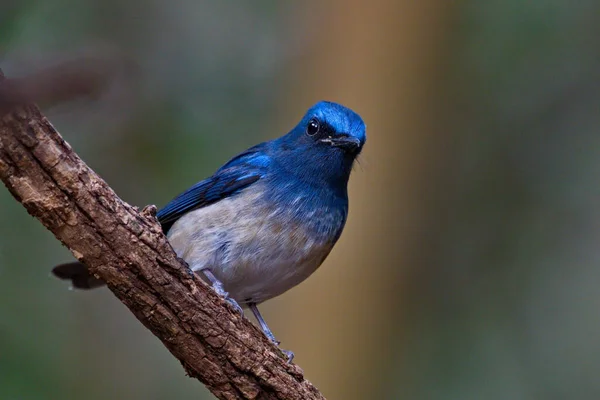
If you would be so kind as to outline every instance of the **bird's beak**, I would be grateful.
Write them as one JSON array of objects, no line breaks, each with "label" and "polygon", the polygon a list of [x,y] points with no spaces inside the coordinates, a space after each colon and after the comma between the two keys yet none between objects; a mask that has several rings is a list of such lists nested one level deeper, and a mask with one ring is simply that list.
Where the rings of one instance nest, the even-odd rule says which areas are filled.
[{"label": "bird's beak", "polygon": [[359,139],[352,136],[346,135],[335,135],[337,136],[328,137],[320,140],[321,142],[329,144],[334,147],[339,147],[348,150],[356,150],[360,148],[362,144]]}]

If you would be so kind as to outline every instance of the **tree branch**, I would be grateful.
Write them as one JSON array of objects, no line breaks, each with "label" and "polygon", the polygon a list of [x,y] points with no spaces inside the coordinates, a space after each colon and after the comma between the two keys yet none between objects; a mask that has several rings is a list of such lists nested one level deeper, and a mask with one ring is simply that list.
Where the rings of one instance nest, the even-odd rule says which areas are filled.
[{"label": "tree branch", "polygon": [[[188,269],[174,253],[154,216],[154,207],[148,207],[141,212],[120,199],[105,182],[84,163],[34,105],[24,105],[16,107],[0,116],[0,178],[15,198],[98,277],[106,281],[109,288],[182,364],[188,375],[202,381],[219,399],[324,399],[317,389],[304,379],[300,368],[287,363],[279,350],[253,325],[241,316]],[[4,79],[0,71],[0,91]]]}]

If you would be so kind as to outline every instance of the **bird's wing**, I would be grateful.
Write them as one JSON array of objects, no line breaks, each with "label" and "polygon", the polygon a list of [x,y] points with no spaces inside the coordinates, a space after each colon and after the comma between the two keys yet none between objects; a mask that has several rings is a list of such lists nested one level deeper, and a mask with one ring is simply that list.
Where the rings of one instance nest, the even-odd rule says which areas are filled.
[{"label": "bird's wing", "polygon": [[175,198],[157,213],[157,217],[162,226],[165,233],[170,229],[174,222],[187,212],[213,204],[224,198],[232,196],[259,180],[264,174],[270,160],[269,157],[260,152],[261,144],[248,150],[235,157],[222,167],[212,176],[196,184]]}]

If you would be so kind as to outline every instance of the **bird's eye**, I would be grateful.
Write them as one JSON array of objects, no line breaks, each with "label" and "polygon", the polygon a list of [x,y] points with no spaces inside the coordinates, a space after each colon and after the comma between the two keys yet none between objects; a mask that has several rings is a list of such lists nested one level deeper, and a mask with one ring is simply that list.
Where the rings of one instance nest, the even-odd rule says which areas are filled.
[{"label": "bird's eye", "polygon": [[312,118],[308,123],[306,130],[307,135],[312,136],[316,135],[319,132],[320,126],[319,122],[316,118]]}]

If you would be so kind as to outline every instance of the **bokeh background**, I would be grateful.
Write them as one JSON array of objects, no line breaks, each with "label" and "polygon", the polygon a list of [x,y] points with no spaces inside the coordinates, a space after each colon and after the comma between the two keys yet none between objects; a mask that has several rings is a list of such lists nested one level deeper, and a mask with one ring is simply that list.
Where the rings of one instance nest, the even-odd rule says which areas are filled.
[{"label": "bokeh background", "polygon": [[[283,347],[295,350],[297,363],[329,399],[600,399],[600,157],[600,4],[596,1],[465,0],[460,2],[359,0],[226,2],[201,0],[150,1],[84,0],[0,0],[0,66],[8,76],[21,76],[82,54],[118,56],[136,67],[116,77],[102,94],[43,110],[72,146],[128,203],[162,205],[246,147],[287,132],[313,102],[324,99],[340,102],[360,112],[368,126],[368,143],[350,181],[350,219],[340,241],[324,265],[305,283],[261,307]],[[48,275],[51,265],[70,260],[70,254],[6,192],[0,189],[0,399],[209,399],[212,395],[199,383],[186,377],[179,363],[106,289],[76,293]]]}]

